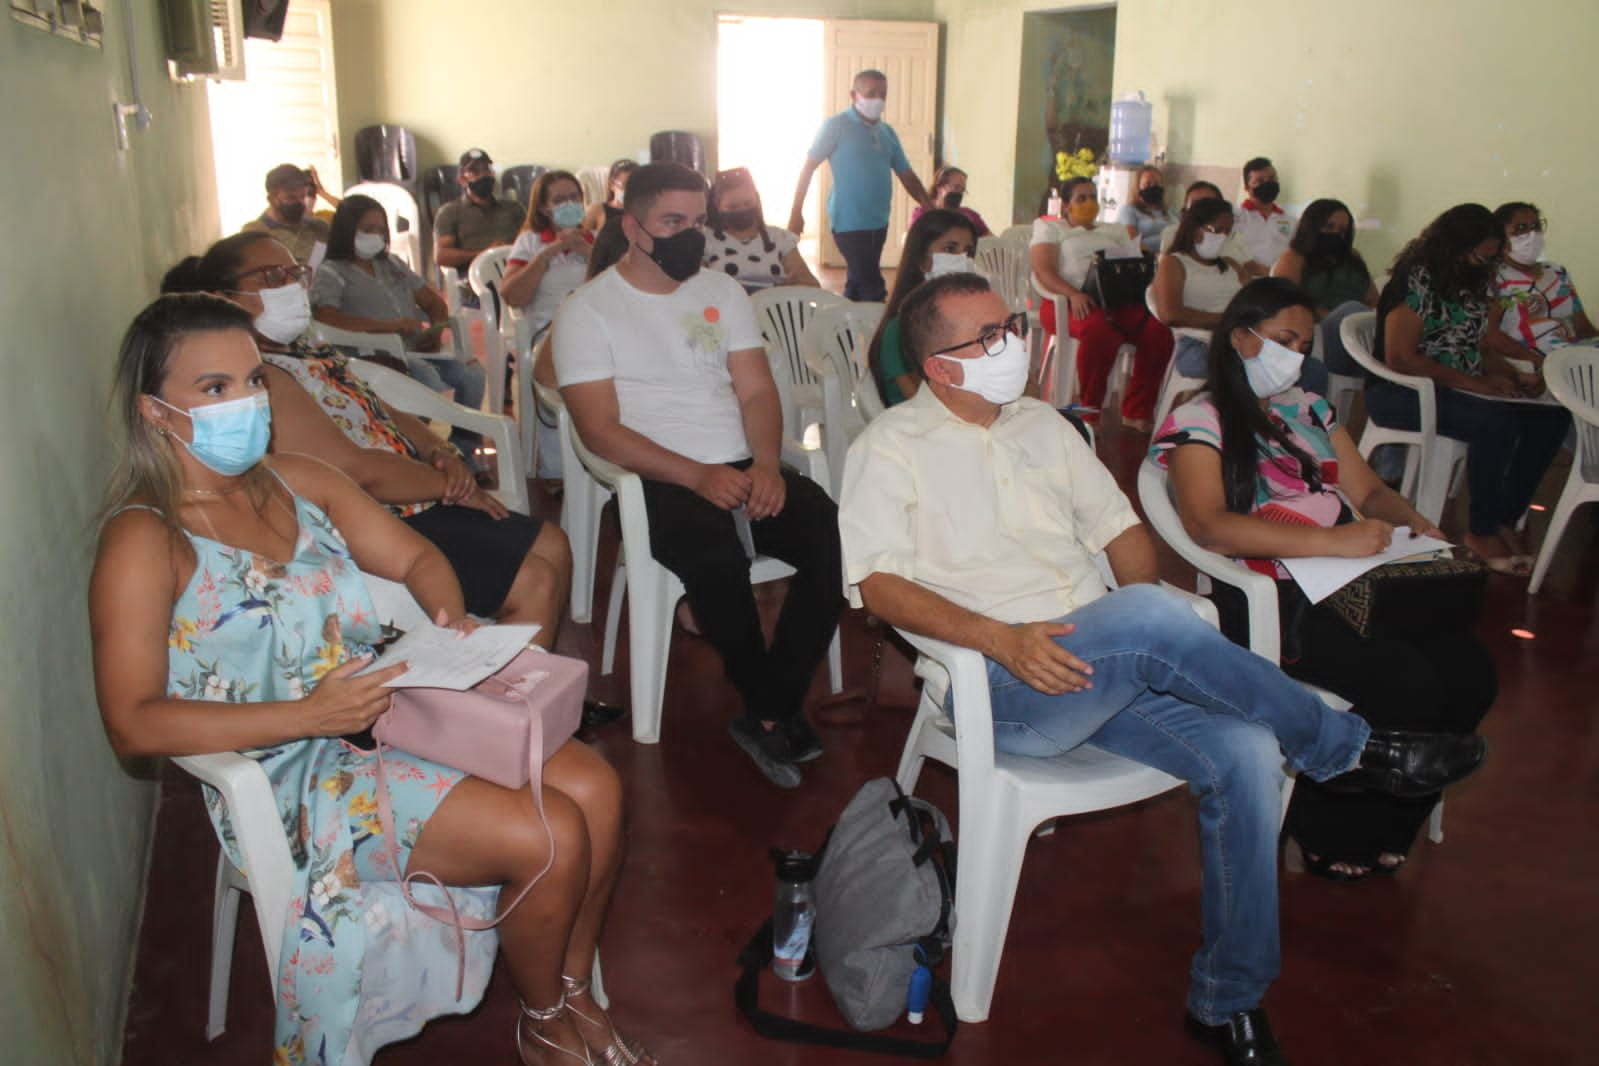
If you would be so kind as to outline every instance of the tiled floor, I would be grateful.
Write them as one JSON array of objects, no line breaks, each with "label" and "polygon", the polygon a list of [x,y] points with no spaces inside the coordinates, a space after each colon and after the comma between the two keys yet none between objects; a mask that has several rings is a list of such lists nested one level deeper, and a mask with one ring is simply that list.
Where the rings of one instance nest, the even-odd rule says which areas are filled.
[{"label": "tiled floor", "polygon": [[[1508,1066],[1599,1063],[1594,957],[1599,950],[1599,854],[1592,845],[1599,806],[1599,636],[1593,611],[1599,582],[1592,525],[1581,521],[1570,533],[1546,592],[1530,601],[1523,585],[1494,576],[1482,630],[1502,671],[1502,697],[1483,728],[1493,747],[1487,768],[1449,796],[1444,844],[1419,843],[1407,869],[1395,879],[1344,888],[1288,870],[1282,880],[1283,976],[1266,1002],[1295,1065]],[[708,646],[680,633],[674,638],[662,743],[636,746],[622,724],[593,738],[626,781],[630,806],[629,857],[602,950],[618,1017],[669,1063],[866,1063],[870,1056],[769,1043],[756,1036],[732,1008],[733,958],[770,906],[769,844],[812,848],[863,779],[892,772],[915,698],[909,661],[892,640],[883,656],[881,696],[856,725],[822,725],[826,757],[807,767],[805,788],[788,794],[769,787],[726,739],[735,702]],[[989,1022],[963,1027],[948,1057],[954,1064],[1206,1064],[1217,1060],[1187,1041],[1180,1028],[1189,957],[1198,938],[1199,876],[1193,802],[1180,790],[1133,809],[1078,819],[1030,846]],[[128,1065],[268,1062],[272,1012],[255,924],[247,906],[241,916],[227,1033],[212,1044],[204,1040],[210,901],[216,846],[192,781],[173,770],[166,785],[123,1061]],[[435,1021],[419,1038],[379,1054],[377,1064],[513,1063],[514,992],[500,974],[472,1017]],[[867,681],[875,636],[857,612],[844,619],[846,683]],[[794,988],[764,985],[773,1004],[825,1022],[834,1018],[819,980]],[[1101,452],[1127,485],[1145,439],[1109,429]],[[930,766],[920,790],[958,821],[952,774]],[[567,625],[561,649],[598,662],[599,627]],[[598,682],[599,694],[625,702],[625,673]],[[1536,633],[1531,641],[1510,636],[1518,626]],[[1168,556],[1167,577],[1183,573]]]}]

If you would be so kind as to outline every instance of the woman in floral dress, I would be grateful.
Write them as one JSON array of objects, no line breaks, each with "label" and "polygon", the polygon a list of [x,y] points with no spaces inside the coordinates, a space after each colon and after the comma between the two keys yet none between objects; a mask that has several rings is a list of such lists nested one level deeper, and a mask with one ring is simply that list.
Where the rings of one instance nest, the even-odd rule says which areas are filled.
[{"label": "woman in floral dress", "polygon": [[[464,990],[457,995],[456,931],[408,908],[395,882],[408,867],[434,873],[448,888],[464,915],[488,916],[549,865],[538,885],[498,926],[498,940],[525,1007],[515,1037],[524,1062],[654,1061],[616,1032],[587,989],[598,935],[620,864],[620,787],[610,765],[576,740],[563,745],[543,767],[545,830],[528,790],[508,790],[396,751],[384,759],[396,818],[398,871],[377,814],[375,755],[340,739],[364,731],[387,711],[396,666],[361,675],[380,630],[362,572],[400,581],[439,623],[470,630],[459,585],[443,555],[333,469],[301,455],[264,459],[271,416],[248,312],[215,296],[163,296],[130,325],[118,363],[118,404],[129,442],[114,484],[89,593],[97,688],[110,743],[123,756],[240,751],[261,763],[276,796],[297,877],[279,959],[274,1063],[366,1063],[380,1046],[413,1034],[433,1015],[471,1011],[480,997],[492,964],[495,935],[467,932]],[[231,860],[241,863],[226,812],[208,790],[212,821]]]}]

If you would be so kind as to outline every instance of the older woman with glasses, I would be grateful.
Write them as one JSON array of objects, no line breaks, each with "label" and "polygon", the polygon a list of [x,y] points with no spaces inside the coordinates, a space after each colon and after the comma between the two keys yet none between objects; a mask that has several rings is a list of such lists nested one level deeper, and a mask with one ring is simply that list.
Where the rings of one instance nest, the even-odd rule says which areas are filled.
[{"label": "older woman with glasses", "polygon": [[752,175],[747,168],[740,167],[719,172],[711,186],[707,203],[706,244],[703,263],[705,268],[726,273],[740,283],[750,293],[779,285],[821,286],[798,251],[798,236],[784,229],[769,227],[765,221],[761,199]]}]

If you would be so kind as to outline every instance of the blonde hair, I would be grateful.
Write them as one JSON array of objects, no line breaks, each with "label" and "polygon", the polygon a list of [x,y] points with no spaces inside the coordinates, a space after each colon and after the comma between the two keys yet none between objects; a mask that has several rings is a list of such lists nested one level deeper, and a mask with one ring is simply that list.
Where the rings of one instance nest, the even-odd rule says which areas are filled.
[{"label": "blonde hair", "polygon": [[[166,378],[171,356],[178,342],[190,334],[238,329],[250,333],[253,319],[247,311],[224,298],[200,293],[162,296],[137,314],[124,336],[118,358],[112,401],[114,421],[120,424],[124,445],[111,477],[100,516],[102,523],[130,502],[146,503],[156,509],[173,534],[183,528],[178,514],[182,502],[183,476],[173,449],[182,446],[152,425],[143,412],[143,396],[157,396]],[[245,475],[247,490],[258,506],[266,501],[270,475],[260,463]]]}]

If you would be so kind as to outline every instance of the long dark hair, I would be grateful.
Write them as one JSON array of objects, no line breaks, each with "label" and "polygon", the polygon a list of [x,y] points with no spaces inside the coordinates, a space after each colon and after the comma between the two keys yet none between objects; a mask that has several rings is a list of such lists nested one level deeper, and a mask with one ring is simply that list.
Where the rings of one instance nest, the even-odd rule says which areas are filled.
[{"label": "long dark hair", "polygon": [[[972,235],[975,245],[976,235],[974,223],[957,211],[945,209],[932,209],[923,213],[908,230],[893,288],[885,305],[884,315],[869,345],[868,362],[873,379],[882,395],[881,354],[884,327],[895,316],[909,295],[926,280],[923,263],[932,245],[954,229],[961,229]],[[884,403],[888,402],[887,396],[883,395]]]},{"label": "long dark hair", "polygon": [[[1307,279],[1315,270],[1331,275],[1338,267],[1348,264],[1356,266],[1369,282],[1370,272],[1359,252],[1354,249],[1353,214],[1344,203],[1335,199],[1325,198],[1312,201],[1302,213],[1289,247],[1305,259],[1304,275]],[[1330,255],[1318,253],[1317,245],[1324,226],[1340,211],[1349,217],[1351,228],[1340,249]]]},{"label": "long dark hair", "polygon": [[[1224,215],[1234,215],[1234,209],[1231,203],[1223,199],[1207,198],[1194,204],[1182,214],[1168,250],[1170,254],[1184,253],[1195,254],[1198,230]],[[1217,263],[1225,268],[1225,264],[1220,264],[1220,256]]]},{"label": "long dark hair", "polygon": [[1478,245],[1488,240],[1504,241],[1503,226],[1485,206],[1473,202],[1453,206],[1441,214],[1399,253],[1394,262],[1392,272],[1396,282],[1405,278],[1414,267],[1423,267],[1429,272],[1431,289],[1445,299],[1464,294],[1486,299],[1493,271],[1473,268],[1467,261],[1468,254]]},{"label": "long dark hair", "polygon": [[[336,209],[330,227],[325,259],[333,261],[351,260],[355,258],[354,239],[361,219],[370,211],[375,209],[383,213],[386,230],[388,226],[387,212],[376,199],[362,194],[346,196]],[[386,249],[378,258],[388,255]]]},{"label": "long dark hair", "polygon": [[1251,330],[1290,307],[1304,307],[1314,315],[1314,304],[1308,293],[1300,286],[1284,278],[1260,278],[1244,286],[1228,304],[1212,334],[1208,355],[1207,390],[1216,409],[1221,441],[1222,476],[1228,511],[1247,514],[1253,507],[1259,466],[1267,453],[1261,441],[1277,443],[1299,464],[1301,478],[1316,492],[1322,488],[1320,463],[1293,442],[1288,432],[1268,417],[1248,381],[1242,358],[1233,346],[1232,333],[1238,329]]},{"label": "long dark hair", "polygon": [[710,187],[707,202],[707,224],[716,240],[725,240],[726,236],[720,202],[724,195],[736,189],[747,188],[754,194],[758,223],[758,229],[763,251],[768,254],[775,250],[776,244],[771,237],[764,218],[764,209],[760,195],[752,175],[747,168],[740,167],[718,172]]}]

